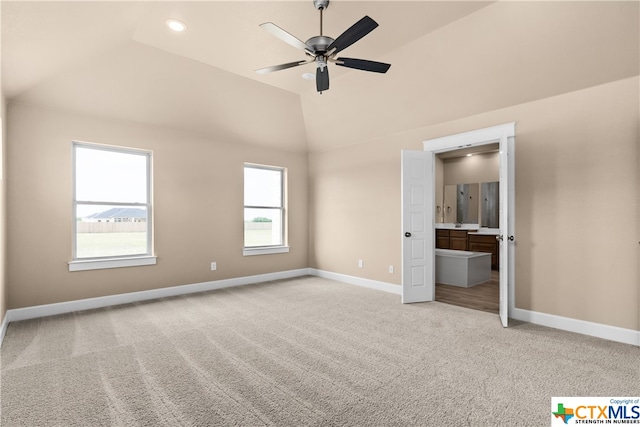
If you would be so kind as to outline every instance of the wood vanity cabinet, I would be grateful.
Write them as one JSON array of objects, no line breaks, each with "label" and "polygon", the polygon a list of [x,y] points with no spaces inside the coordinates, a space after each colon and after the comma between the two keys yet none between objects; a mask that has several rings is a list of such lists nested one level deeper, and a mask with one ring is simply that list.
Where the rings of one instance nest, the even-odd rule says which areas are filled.
[{"label": "wood vanity cabinet", "polygon": [[467,251],[467,230],[450,230],[450,249],[455,250],[460,250]]},{"label": "wood vanity cabinet", "polygon": [[436,229],[436,248],[442,249],[463,250],[467,250],[467,230]]},{"label": "wood vanity cabinet", "polygon": [[447,229],[436,229],[436,248],[443,249],[450,249],[450,231]]},{"label": "wood vanity cabinet", "polygon": [[495,235],[488,235],[468,234],[468,250],[474,252],[487,252],[492,254],[491,259],[491,263],[492,269],[499,270],[499,252],[498,243]]}]

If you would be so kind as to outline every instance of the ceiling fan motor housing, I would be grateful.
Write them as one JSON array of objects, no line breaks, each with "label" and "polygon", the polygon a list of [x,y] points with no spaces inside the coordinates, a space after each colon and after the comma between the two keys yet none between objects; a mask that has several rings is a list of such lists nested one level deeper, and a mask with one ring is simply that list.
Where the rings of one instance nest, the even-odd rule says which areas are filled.
[{"label": "ceiling fan motor housing", "polygon": [[313,0],[314,5],[317,10],[327,9],[329,2],[329,0]]},{"label": "ceiling fan motor housing", "polygon": [[326,53],[329,45],[334,42],[333,38],[326,36],[317,36],[309,38],[306,42],[307,45],[313,48],[315,54]]}]

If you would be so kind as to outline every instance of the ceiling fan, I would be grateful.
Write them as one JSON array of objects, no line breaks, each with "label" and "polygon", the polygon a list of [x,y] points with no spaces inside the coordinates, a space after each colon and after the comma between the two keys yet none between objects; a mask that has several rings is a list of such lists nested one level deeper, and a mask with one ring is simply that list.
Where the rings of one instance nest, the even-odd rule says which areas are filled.
[{"label": "ceiling fan", "polygon": [[366,15],[335,39],[322,34],[323,12],[328,6],[330,0],[313,0],[315,8],[320,11],[320,35],[312,37],[305,42],[303,42],[291,34],[271,22],[264,23],[259,26],[286,43],[304,51],[310,58],[303,60],[277,65],[256,70],[259,75],[316,62],[316,87],[319,94],[329,89],[329,76],[327,63],[332,62],[339,66],[378,73],[386,73],[391,65],[386,63],[360,59],[341,57],[336,58],[337,54],[365,36],[379,25],[371,18]]}]

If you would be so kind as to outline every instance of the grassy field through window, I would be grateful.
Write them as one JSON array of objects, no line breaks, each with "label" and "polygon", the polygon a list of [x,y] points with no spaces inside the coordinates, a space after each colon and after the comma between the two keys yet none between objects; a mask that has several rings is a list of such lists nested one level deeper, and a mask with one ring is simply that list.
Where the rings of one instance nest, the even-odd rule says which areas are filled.
[{"label": "grassy field through window", "polygon": [[271,229],[267,229],[265,230],[245,230],[245,247],[264,246],[273,245],[273,235]]},{"label": "grassy field through window", "polygon": [[[114,233],[77,233],[77,258],[88,258],[99,257],[136,255],[145,254],[147,250],[147,232],[116,232]],[[267,246],[273,245],[273,235],[270,229],[264,230],[245,230],[245,247]]]},{"label": "grassy field through window", "polygon": [[147,232],[117,232],[115,233],[77,233],[77,258],[85,258],[127,255],[137,255],[146,254],[147,250]]}]

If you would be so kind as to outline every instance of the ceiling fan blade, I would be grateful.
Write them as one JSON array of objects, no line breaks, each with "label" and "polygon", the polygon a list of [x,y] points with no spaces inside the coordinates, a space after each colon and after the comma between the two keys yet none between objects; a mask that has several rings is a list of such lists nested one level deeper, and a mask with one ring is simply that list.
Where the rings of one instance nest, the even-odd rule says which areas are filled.
[{"label": "ceiling fan blade", "polygon": [[276,37],[296,48],[309,52],[311,54],[313,54],[313,49],[309,46],[294,36],[271,22],[267,22],[259,25],[259,26]]},{"label": "ceiling fan blade", "polygon": [[356,42],[365,36],[379,25],[369,16],[365,16],[345,31],[339,36],[326,48],[329,55],[333,55],[343,50]]},{"label": "ceiling fan blade", "polygon": [[272,72],[286,69],[306,64],[312,62],[313,62],[313,58],[312,60],[304,61],[299,61],[282,64],[263,68],[261,69],[255,70],[256,73],[261,74],[266,74]]},{"label": "ceiling fan blade", "polygon": [[321,92],[329,89],[329,76],[328,67],[317,67],[316,76],[316,82],[317,92]]},{"label": "ceiling fan blade", "polygon": [[382,73],[386,73],[392,64],[366,60],[351,58],[337,58],[335,61],[336,65],[350,68],[373,72]]}]

